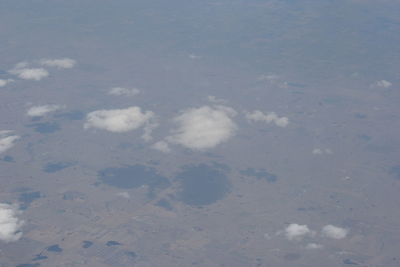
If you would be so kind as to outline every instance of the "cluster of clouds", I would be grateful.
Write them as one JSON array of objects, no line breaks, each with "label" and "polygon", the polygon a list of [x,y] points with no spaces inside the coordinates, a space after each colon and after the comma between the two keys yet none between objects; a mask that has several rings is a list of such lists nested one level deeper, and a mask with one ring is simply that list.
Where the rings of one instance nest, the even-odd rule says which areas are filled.
[{"label": "cluster of clouds", "polygon": [[17,216],[21,213],[16,206],[11,205],[3,203],[0,203],[0,240],[6,242],[12,242],[16,241],[20,239],[22,235],[21,229],[25,221],[20,220]]},{"label": "cluster of clouds", "polygon": [[108,93],[109,95],[122,96],[134,96],[139,94],[140,92],[140,90],[136,88],[130,88],[118,87],[114,87],[110,89]]},{"label": "cluster of clouds", "polygon": [[286,117],[280,117],[274,112],[272,112],[265,114],[259,110],[256,110],[252,112],[246,112],[246,119],[251,122],[253,121],[256,122],[262,121],[260,122],[265,122],[268,124],[272,122],[273,123],[277,126],[282,127],[286,127],[289,123],[289,119]]},{"label": "cluster of clouds", "polygon": [[0,131],[0,154],[5,152],[14,146],[16,141],[20,138],[18,135],[14,135],[13,132],[14,131],[7,130],[4,130]]},{"label": "cluster of clouds", "polygon": [[34,106],[30,107],[27,111],[27,115],[31,117],[41,117],[51,112],[53,112],[64,108],[64,106],[52,104],[47,104],[49,105],[42,105]]},{"label": "cluster of clouds", "polygon": [[[318,235],[316,231],[311,230],[307,225],[304,225],[293,223],[287,226],[284,230],[283,233],[289,241],[300,241],[306,237],[312,238]],[[322,227],[321,231],[320,231],[319,235],[323,237],[334,239],[338,240],[343,239],[348,235],[349,231],[348,229],[336,226],[330,224]],[[315,249],[322,248],[322,245],[315,243],[309,243],[305,248],[311,249]]]},{"label": "cluster of clouds", "polygon": [[[21,62],[16,64],[13,69],[9,70],[9,73],[15,75],[20,79],[29,80],[39,81],[49,76],[49,72],[43,67],[54,67],[60,69],[68,69],[74,67],[76,63],[76,61],[72,59],[68,58],[63,58],[59,59],[42,59],[35,63],[36,67],[31,67],[29,62]],[[4,82],[6,80],[3,80],[3,84]],[[7,81],[4,85],[8,83]],[[0,85],[1,87],[1,82]]]},{"label": "cluster of clouds", "polygon": [[[216,105],[206,105],[187,109],[182,111],[172,119],[175,125],[170,131],[169,135],[153,144],[151,148],[167,153],[171,151],[170,145],[180,145],[186,148],[197,151],[202,151],[213,148],[227,141],[235,135],[238,127],[234,120],[237,113],[233,108],[215,103],[212,103]],[[146,141],[152,140],[151,134],[158,125],[157,119],[153,111],[143,111],[137,106],[122,109],[97,110],[87,114],[84,129],[95,128],[105,130],[116,133],[122,133],[142,128],[144,132],[142,138]],[[257,120],[266,118],[267,122],[272,122],[281,127],[286,127],[289,122],[286,117],[279,118],[274,112],[266,115],[259,111],[245,114],[249,120]],[[123,88],[116,87],[115,94],[125,94],[126,90]],[[213,97],[211,102],[222,102]]]}]

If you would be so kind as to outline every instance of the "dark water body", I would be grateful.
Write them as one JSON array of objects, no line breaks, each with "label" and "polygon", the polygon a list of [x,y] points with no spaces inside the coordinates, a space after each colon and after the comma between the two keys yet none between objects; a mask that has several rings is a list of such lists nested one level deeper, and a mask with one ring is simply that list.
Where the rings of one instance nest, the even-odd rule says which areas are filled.
[{"label": "dark water body", "polygon": [[352,259],[347,259],[343,260],[343,263],[349,265],[358,265],[358,263],[355,263],[357,262],[350,260]]},{"label": "dark water body", "polygon": [[277,175],[270,173],[264,169],[260,169],[248,168],[244,170],[239,171],[241,172],[239,173],[246,176],[256,177],[258,179],[263,179],[270,183],[275,183],[278,179]]},{"label": "dark water body", "polygon": [[14,158],[11,156],[7,155],[3,157],[2,160],[3,161],[8,162],[12,163],[10,162],[15,162]]},{"label": "dark water body", "polygon": [[157,206],[161,207],[169,211],[173,210],[173,207],[170,202],[165,199],[161,199],[156,203],[156,207]]},{"label": "dark water body", "polygon": [[389,172],[393,177],[400,180],[400,165],[398,165],[393,167],[392,167],[390,171]]},{"label": "dark water body", "polygon": [[15,266],[17,267],[37,267],[41,265],[38,263],[34,263],[36,264],[19,264]]},{"label": "dark water body", "polygon": [[132,166],[117,167],[107,168],[102,170],[98,172],[98,177],[103,183],[114,187],[126,189],[130,189],[137,188],[146,184],[149,188],[149,197],[154,197],[155,189],[163,189],[169,186],[170,184],[169,180],[165,177],[159,175],[155,169],[144,165],[134,165]]},{"label": "dark water body", "polygon": [[86,241],[82,241],[82,248],[86,248],[85,249],[90,247],[94,244],[92,243],[94,242],[88,241],[84,240]]},{"label": "dark water body", "polygon": [[32,128],[37,132],[44,134],[53,133],[60,130],[61,128],[58,123],[54,122],[45,122],[43,123],[35,123],[27,125],[27,127],[31,127]]},{"label": "dark water body", "polygon": [[126,250],[125,255],[132,257],[132,258],[136,258],[137,256],[137,254],[133,251],[127,251]]},{"label": "dark water body", "polygon": [[358,137],[358,138],[364,141],[368,141],[367,142],[371,140],[371,137],[365,134],[360,134],[356,136]]},{"label": "dark water body", "polygon": [[19,195],[18,199],[21,204],[20,203],[20,208],[24,210],[28,208],[31,203],[35,200],[41,198],[41,193],[38,191],[34,192],[24,192]]},{"label": "dark water body", "polygon": [[36,257],[31,260],[36,261],[48,259],[48,257],[40,254],[38,254],[35,256]]},{"label": "dark water body", "polygon": [[84,196],[86,195],[82,193],[77,191],[68,191],[64,193],[63,194],[63,200],[83,200],[87,197]]},{"label": "dark water body", "polygon": [[177,175],[176,179],[180,182],[181,186],[180,192],[178,192],[178,198],[185,204],[193,206],[200,206],[213,204],[224,197],[230,190],[231,185],[228,178],[222,170],[205,164],[193,165],[183,167],[181,172]]},{"label": "dark water body", "polygon": [[113,246],[118,246],[122,245],[122,244],[116,241],[108,241],[106,244],[106,246],[110,246],[108,247]]},{"label": "dark water body", "polygon": [[288,253],[284,255],[284,259],[288,261],[295,261],[301,258],[301,255],[297,253]]},{"label": "dark water body", "polygon": [[49,173],[54,173],[60,171],[73,165],[73,163],[69,162],[52,162],[48,163],[42,168],[44,172]]},{"label": "dark water body", "polygon": [[59,114],[55,114],[54,117],[57,118],[65,119],[73,121],[76,120],[83,120],[85,116],[85,113],[81,111],[77,110],[73,111],[72,111],[64,113]]},{"label": "dark water body", "polygon": [[54,245],[50,245],[52,246],[47,247],[47,251],[51,252],[55,252],[58,253],[63,251],[63,249],[58,246],[60,245],[56,244]]}]

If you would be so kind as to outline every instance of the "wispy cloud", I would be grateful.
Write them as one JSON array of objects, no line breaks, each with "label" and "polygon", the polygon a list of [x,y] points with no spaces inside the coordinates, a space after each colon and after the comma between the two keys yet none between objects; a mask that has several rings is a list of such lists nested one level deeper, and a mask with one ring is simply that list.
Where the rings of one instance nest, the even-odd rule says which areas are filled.
[{"label": "wispy cloud", "polygon": [[17,135],[13,135],[12,133],[14,132],[6,130],[4,131],[5,130],[1,131],[0,132],[0,153],[2,153],[8,150],[14,146],[17,139],[21,138]]},{"label": "wispy cloud", "polygon": [[168,143],[165,141],[159,141],[155,143],[152,146],[152,148],[160,151],[165,153],[169,153],[171,150]]},{"label": "wispy cloud", "polygon": [[62,68],[69,69],[67,68],[72,68],[75,66],[76,62],[75,60],[68,58],[63,58],[59,59],[44,59],[40,60],[40,64],[46,66],[51,67]]},{"label": "wispy cloud", "polygon": [[0,203],[0,240],[7,242],[11,242],[19,240],[22,235],[21,227],[25,223],[17,217],[21,212],[14,206],[4,203]]},{"label": "wispy cloud", "polygon": [[252,112],[246,112],[246,117],[248,121],[253,121],[257,122],[260,121],[264,122],[269,123],[273,122],[276,125],[280,127],[286,127],[289,123],[289,119],[286,117],[279,117],[275,112],[271,112],[267,114],[265,114],[259,110],[256,110]]},{"label": "wispy cloud", "polygon": [[377,81],[375,84],[375,86],[383,88],[388,88],[392,86],[392,83],[386,80],[380,80],[381,81]]},{"label": "wispy cloud", "polygon": [[185,110],[178,116],[174,118],[177,126],[172,135],[166,138],[167,141],[171,143],[179,144],[190,149],[197,150],[204,150],[212,148],[226,141],[234,135],[237,127],[232,119],[237,113],[231,108],[224,106],[218,106],[212,107],[208,106],[204,106],[199,108],[193,108]]},{"label": "wispy cloud", "polygon": [[46,70],[42,68],[28,68],[28,63],[26,62],[21,62],[17,64],[16,65],[13,69],[9,71],[10,73],[15,75],[22,79],[29,80],[34,80],[38,81],[48,76],[49,76],[49,72]]},{"label": "wispy cloud", "polygon": [[139,94],[140,92],[140,90],[136,88],[129,88],[117,87],[113,87],[115,88],[111,88],[108,93],[109,95],[122,96],[134,96]]},{"label": "wispy cloud", "polygon": [[312,150],[312,154],[316,155],[329,154],[333,154],[332,150],[327,148],[326,149],[316,148]]},{"label": "wispy cloud", "polygon": [[34,106],[28,109],[27,114],[28,116],[35,117],[40,117],[45,115],[48,113],[56,111],[61,109],[64,108],[63,106],[51,104],[52,105],[44,105]]},{"label": "wispy cloud", "polygon": [[9,83],[15,81],[11,79],[0,79],[0,87],[4,87],[5,86]]}]

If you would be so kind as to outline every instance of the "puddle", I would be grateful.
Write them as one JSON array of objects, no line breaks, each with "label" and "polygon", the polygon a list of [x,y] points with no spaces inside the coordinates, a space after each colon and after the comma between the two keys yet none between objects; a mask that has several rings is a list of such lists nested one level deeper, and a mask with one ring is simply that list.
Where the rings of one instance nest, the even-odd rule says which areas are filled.
[{"label": "puddle", "polygon": [[106,244],[106,246],[110,246],[108,247],[113,246],[118,246],[122,245],[122,244],[116,241],[108,241]]},{"label": "puddle", "polygon": [[60,245],[56,244],[54,245],[52,245],[47,248],[47,251],[51,252],[55,252],[58,253],[63,251],[63,249],[58,246]]},{"label": "puddle", "polygon": [[84,249],[91,247],[93,244],[93,242],[89,241],[83,241],[82,244],[82,248],[86,248]]}]

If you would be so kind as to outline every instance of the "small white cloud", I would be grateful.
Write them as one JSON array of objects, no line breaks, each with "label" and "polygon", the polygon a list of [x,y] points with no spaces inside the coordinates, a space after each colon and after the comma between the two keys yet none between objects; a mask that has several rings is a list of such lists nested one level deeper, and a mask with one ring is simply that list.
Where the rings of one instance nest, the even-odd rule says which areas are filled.
[{"label": "small white cloud", "polygon": [[14,81],[11,79],[0,79],[0,87],[3,87],[7,85],[9,83]]},{"label": "small white cloud", "polygon": [[2,203],[0,203],[0,240],[1,240],[5,242],[11,242],[16,241],[20,239],[22,235],[21,228],[24,222],[21,220],[17,218],[17,215],[21,213],[16,207],[8,204]]},{"label": "small white cloud", "polygon": [[84,129],[92,128],[96,128],[106,130],[111,132],[120,133],[126,132],[137,129],[143,126],[148,126],[154,118],[154,113],[151,111],[142,112],[140,107],[135,106],[124,109],[103,110],[99,110],[91,112],[86,116],[86,122],[84,125]]},{"label": "small white cloud", "polygon": [[272,82],[276,81],[280,79],[280,76],[279,76],[275,74],[267,74],[269,75],[262,74],[264,75],[260,75],[258,78],[259,81],[267,81]]},{"label": "small white cloud", "polygon": [[26,62],[21,62],[17,64],[16,65],[13,69],[9,71],[10,73],[18,76],[19,78],[27,80],[34,80],[38,81],[48,76],[49,75],[48,71],[42,68],[28,68],[28,63]]},{"label": "small white cloud", "polygon": [[59,110],[63,108],[63,106],[52,104],[54,105],[46,105],[34,106],[28,109],[27,114],[28,116],[33,117],[38,117],[46,115],[48,113],[53,112]]},{"label": "small white cloud", "polygon": [[149,121],[145,124],[144,129],[144,131],[141,137],[142,137],[144,141],[148,142],[152,140],[152,136],[151,135],[154,129],[158,127],[158,123],[154,122],[155,121],[151,122]]},{"label": "small white cloud", "polygon": [[227,102],[226,100],[215,97],[215,96],[210,95],[207,97],[208,101],[209,101],[215,104],[226,104]]},{"label": "small white cloud", "polygon": [[193,54],[189,54],[189,58],[192,59],[200,59],[203,57]]},{"label": "small white cloud", "polygon": [[44,59],[40,60],[40,64],[46,66],[50,67],[65,68],[72,68],[75,66],[76,62],[75,60],[68,58],[63,58],[59,59]]},{"label": "small white cloud", "polygon": [[316,148],[312,150],[312,154],[316,155],[329,154],[333,154],[332,150],[330,149],[324,149]]},{"label": "small white cloud", "polygon": [[301,225],[294,223],[289,225],[288,225],[286,229],[285,230],[285,235],[287,239],[291,241],[296,240],[300,240],[306,236],[309,235],[314,235],[315,233],[309,229],[307,225]]},{"label": "small white cloud", "polygon": [[392,83],[386,80],[382,80],[378,81],[375,83],[377,87],[388,88],[392,86]]},{"label": "small white cloud", "polygon": [[0,131],[0,153],[2,153],[8,150],[14,146],[15,145],[15,141],[19,139],[20,137],[16,135],[11,135],[12,131]]},{"label": "small white cloud", "polygon": [[349,231],[347,229],[331,225],[327,225],[322,228],[322,235],[330,238],[337,239],[342,239],[346,237]]},{"label": "small white cloud", "polygon": [[212,107],[206,106],[198,108],[192,108],[185,111],[174,119],[178,126],[173,132],[173,134],[165,139],[169,142],[182,145],[190,149],[197,150],[204,150],[212,148],[226,141],[234,135],[237,127],[232,118],[237,114],[232,108],[221,106]]},{"label": "small white cloud", "polygon": [[130,194],[127,192],[121,192],[117,193],[117,196],[124,197],[122,198],[130,199]]},{"label": "small white cloud", "polygon": [[136,88],[129,88],[117,87],[113,87],[115,88],[111,88],[108,93],[109,95],[124,96],[134,96],[140,93],[140,90]]},{"label": "small white cloud", "polygon": [[308,245],[307,243],[306,249],[311,249],[309,250],[314,249],[322,249],[323,247],[323,245],[315,243],[309,243]]},{"label": "small white cloud", "polygon": [[276,125],[280,127],[286,127],[289,123],[289,121],[287,117],[278,117],[276,113],[274,112],[270,112],[272,113],[265,114],[259,110],[254,110],[256,111],[250,112],[252,113],[246,112],[246,117],[248,121],[263,121],[267,123],[271,123],[272,121]]},{"label": "small white cloud", "polygon": [[152,148],[160,151],[165,153],[169,153],[171,150],[168,143],[164,141],[159,141],[155,143],[152,146]]}]

